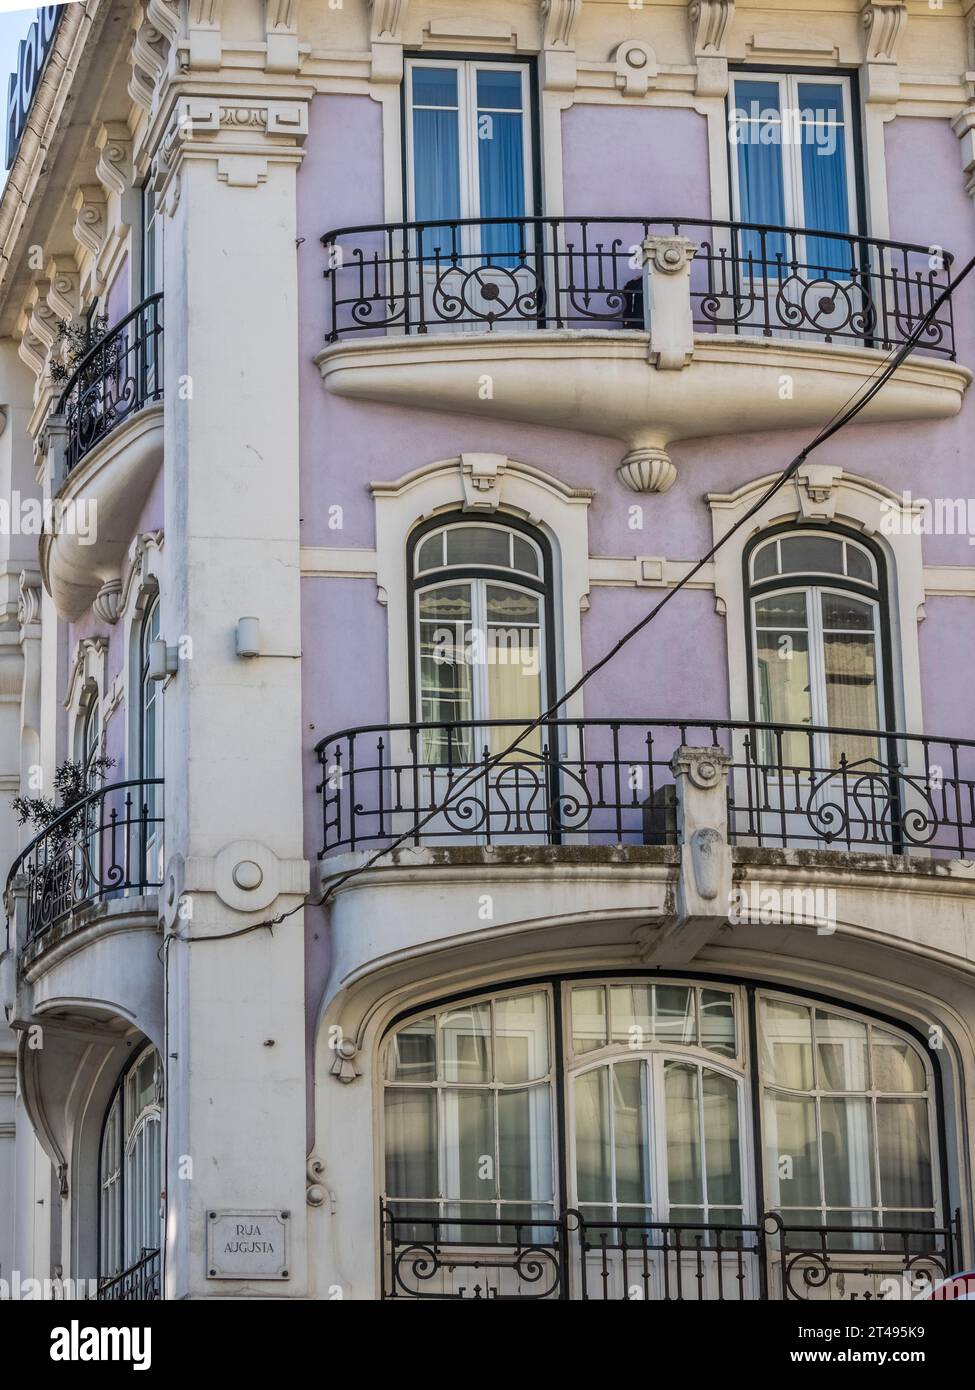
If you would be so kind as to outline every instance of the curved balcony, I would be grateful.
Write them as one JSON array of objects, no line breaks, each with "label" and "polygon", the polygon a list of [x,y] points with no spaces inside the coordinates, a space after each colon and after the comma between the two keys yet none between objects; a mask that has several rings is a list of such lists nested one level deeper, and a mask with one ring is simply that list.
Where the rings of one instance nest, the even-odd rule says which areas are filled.
[{"label": "curved balcony", "polygon": [[[953,258],[947,252],[933,267],[930,247],[854,235],[822,234],[805,229],[707,219],[609,217],[458,220],[381,224],[331,231],[321,238],[330,259],[325,275],[330,291],[329,343],[363,332],[437,333],[454,327],[480,330],[596,328],[650,331],[641,275],[645,244],[652,237],[685,238],[693,244],[690,291],[694,329],[699,333],[735,333],[890,349],[904,343],[950,281]],[[922,348],[953,360],[955,353],[950,299],[925,331]]]},{"label": "curved balcony", "polygon": [[163,393],[163,356],[162,293],[147,298],[101,338],[79,361],[57,403],[55,414],[62,419],[66,428],[65,472],[69,474],[92,449],[124,420],[147,405],[161,400]]},{"label": "curved balcony", "polygon": [[117,589],[126,553],[163,458],[163,362],[162,295],[154,295],[135,308],[80,360],[45,428],[53,497],[49,527],[40,538],[40,569],[60,615],[73,622],[82,616],[105,585]]},{"label": "curved balcony", "polygon": [[[874,374],[883,355],[908,342],[951,279],[952,256],[932,257],[929,246],[714,219],[607,217],[409,222],[340,229],[326,234],[327,346],[317,359],[327,389],[348,398],[494,417],[618,438],[628,446],[624,464],[658,464],[644,490],[664,490],[677,477],[666,448],[683,438],[821,426]],[[925,326],[913,354],[863,414],[874,422],[948,418],[957,413],[972,373],[956,364],[950,298]],[[792,377],[792,395],[783,400],[782,374]]]},{"label": "curved balcony", "polygon": [[677,836],[674,756],[682,746],[721,750],[727,757],[727,835],[732,846],[824,850],[964,859],[975,858],[975,741],[877,730],[730,721],[560,718],[546,721],[514,754],[491,766],[492,754],[509,746],[524,723],[516,721],[397,724],[344,730],[318,744],[323,838],[319,859],[341,852],[380,849],[408,831],[408,845],[676,845]]},{"label": "curved balcony", "polygon": [[14,920],[18,951],[32,956],[77,929],[81,915],[97,904],[144,896],[159,889],[163,880],[163,783],[162,779],[127,780],[96,789],[65,810],[22,851],[10,870],[5,893],[9,923]]}]

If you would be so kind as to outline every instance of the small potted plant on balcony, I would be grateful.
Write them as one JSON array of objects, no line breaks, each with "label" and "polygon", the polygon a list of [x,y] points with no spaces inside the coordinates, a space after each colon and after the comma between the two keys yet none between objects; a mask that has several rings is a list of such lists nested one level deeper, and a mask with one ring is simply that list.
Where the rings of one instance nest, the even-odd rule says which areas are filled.
[{"label": "small potted plant on balcony", "polygon": [[[57,844],[75,836],[85,827],[85,812],[82,804],[107,771],[116,764],[114,758],[99,756],[89,759],[85,764],[67,759],[57,767],[53,779],[54,798],[17,796],[12,799],[11,804],[20,825],[30,824],[40,833],[54,826],[53,837]],[[75,816],[64,815],[74,806],[79,807]]]}]

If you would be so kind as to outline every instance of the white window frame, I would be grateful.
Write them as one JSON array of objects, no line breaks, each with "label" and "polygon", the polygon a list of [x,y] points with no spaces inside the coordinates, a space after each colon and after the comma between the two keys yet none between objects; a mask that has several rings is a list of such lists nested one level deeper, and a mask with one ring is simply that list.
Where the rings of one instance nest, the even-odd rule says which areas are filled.
[{"label": "white window frame", "polygon": [[[747,109],[737,98],[738,82],[767,82],[777,86],[779,93],[779,110],[801,110],[798,93],[799,84],[838,86],[842,87],[844,116],[843,124],[849,228],[847,233],[832,233],[837,236],[860,236],[857,193],[859,172],[853,133],[852,83],[849,76],[838,73],[833,75],[797,72],[783,73],[738,70],[732,73],[730,99],[732,112]],[[780,143],[783,177],[784,224],[788,228],[806,228],[800,144]],[[733,219],[741,221],[742,210],[737,146],[733,146],[731,159]]]},{"label": "white window frame", "polygon": [[[498,62],[473,59],[443,59],[411,58],[406,61],[405,88],[405,121],[406,181],[408,221],[416,221],[415,197],[413,72],[419,68],[451,69],[457,73],[458,107],[425,108],[421,103],[418,109],[456,110],[458,122],[459,219],[477,219],[481,216],[478,145],[477,73],[482,70],[518,72],[521,78],[522,102],[521,106],[524,186],[524,220],[534,215],[534,158],[532,138],[532,93],[529,66],[522,62]],[[479,229],[475,227],[461,228],[460,242],[465,254],[478,255],[480,243]]]}]

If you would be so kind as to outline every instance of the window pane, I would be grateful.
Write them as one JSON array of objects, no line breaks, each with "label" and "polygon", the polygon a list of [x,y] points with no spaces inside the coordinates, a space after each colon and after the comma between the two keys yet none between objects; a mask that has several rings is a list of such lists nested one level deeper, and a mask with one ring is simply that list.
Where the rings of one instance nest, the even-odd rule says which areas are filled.
[{"label": "window pane", "polygon": [[387,1089],[385,1095],[386,1193],[392,1197],[438,1197],[436,1095],[434,1090]]},{"label": "window pane", "polygon": [[813,1085],[812,1044],[810,1010],[806,1007],[777,1000],[762,1000],[761,1014],[763,1063],[766,1081],[794,1090],[810,1090]]},{"label": "window pane", "polygon": [[477,70],[477,99],[479,109],[488,108],[510,110],[520,110],[522,106],[522,77],[520,72],[491,67]]},{"label": "window pane", "polygon": [[534,546],[522,537],[515,535],[513,538],[514,568],[521,572],[537,576],[539,572],[539,563],[538,554]]},{"label": "window pane", "polygon": [[[542,659],[541,647],[540,604],[538,596],[522,591],[489,584],[486,588],[488,626],[487,637],[488,716],[502,720],[532,720],[541,713]],[[541,730],[533,730],[508,760],[537,757],[541,749]],[[501,752],[511,743],[515,730],[502,725],[491,730],[492,752]]]},{"label": "window pane", "polygon": [[877,1139],[882,1201],[885,1206],[928,1207],[933,1206],[933,1191],[927,1103],[922,1100],[899,1100],[879,1099],[877,1103]]},{"label": "window pane", "polygon": [[619,1062],[615,1065],[613,1094],[615,1133],[616,1196],[618,1202],[649,1204],[651,1200],[650,1173],[650,1157],[648,1149],[648,1119],[646,1111],[646,1063],[635,1059]]},{"label": "window pane", "polygon": [[815,1099],[799,1098],[767,1093],[765,1103],[766,1127],[766,1171],[772,1205],[776,1207],[803,1207],[818,1206],[820,1199]]},{"label": "window pane", "polygon": [[923,1063],[915,1048],[904,1040],[874,1027],[872,1034],[873,1089],[885,1092],[901,1092],[924,1091],[926,1087],[926,1076]]},{"label": "window pane", "polygon": [[612,1032],[613,1042],[623,1043],[639,1048],[649,1044],[653,1038],[652,997],[653,986],[649,985],[619,985],[610,987]]},{"label": "window pane", "polygon": [[486,1002],[447,1012],[440,1016],[441,1042],[441,1053],[443,1060],[443,1076],[445,1081],[470,1083],[489,1082],[492,1078],[490,1005]]},{"label": "window pane", "polygon": [[806,630],[807,625],[806,598],[802,590],[772,595],[757,600],[755,604],[755,621],[758,626],[776,631],[782,628]]},{"label": "window pane", "polygon": [[703,989],[701,993],[701,1045],[709,1050],[733,1058],[737,1053],[734,1004],[734,997],[722,991]]},{"label": "window pane", "polygon": [[738,1087],[735,1079],[704,1068],[702,1080],[708,1203],[739,1205],[742,1199],[741,1184],[739,1124],[738,1111]]},{"label": "window pane", "polygon": [[431,1016],[411,1023],[400,1029],[394,1037],[389,1040],[386,1053],[386,1078],[390,1081],[431,1081],[436,1079],[435,1032],[435,1019]]},{"label": "window pane", "polygon": [[438,568],[443,564],[443,532],[437,532],[425,539],[417,549],[416,568],[417,572],[423,572]]},{"label": "window pane", "polygon": [[[421,722],[437,723],[472,720],[473,715],[471,673],[467,650],[471,627],[471,593],[469,584],[453,584],[422,592],[418,599],[421,713]],[[424,730],[422,755],[425,762],[453,763],[471,761],[471,730],[433,730]]]},{"label": "window pane", "polygon": [[[413,167],[415,220],[422,222],[434,222],[455,219],[461,216],[459,161],[458,116],[456,110],[413,109]],[[449,229],[440,229],[440,234],[429,234],[424,243],[424,250],[429,255],[438,244],[443,249],[452,243]],[[417,70],[414,74],[414,94],[420,74]]]},{"label": "window pane", "polygon": [[573,989],[571,996],[573,1039],[573,1048],[576,1053],[585,1053],[607,1046],[606,991],[601,987]]},{"label": "window pane", "polygon": [[547,1075],[549,1068],[548,1014],[547,996],[543,993],[534,993],[500,1000],[495,1003],[496,1066],[498,1082],[513,1083],[533,1080]]},{"label": "window pane", "polygon": [[[854,633],[825,633],[824,638],[824,657],[826,676],[827,719],[830,724],[842,728],[873,730],[879,725],[876,642],[873,635]],[[830,738],[832,766],[839,766],[842,754],[850,764],[879,758],[879,741],[875,738],[845,734],[832,734]],[[883,816],[887,789],[885,783],[876,788],[879,801],[877,816]],[[867,783],[857,788],[860,798],[871,793]]]},{"label": "window pane", "polygon": [[819,535],[802,536],[794,535],[781,538],[782,568],[783,573],[826,573],[842,575],[843,571],[842,540]]},{"label": "window pane", "polygon": [[847,573],[849,577],[868,582],[874,582],[874,570],[869,556],[857,546],[847,543],[846,550]]},{"label": "window pane", "polygon": [[457,70],[452,68],[415,67],[412,72],[413,94],[414,105],[441,107],[456,107],[458,103],[457,88]]},{"label": "window pane", "polygon": [[666,1041],[693,1045],[698,1041],[695,1017],[695,991],[686,987],[657,985],[654,989],[655,1005],[655,1036],[658,1041]]},{"label": "window pane", "polygon": [[818,1063],[818,1084],[821,1089],[836,1091],[866,1090],[868,1086],[866,1049],[867,1042],[865,1025],[847,1017],[825,1013],[817,1009],[815,1017]]},{"label": "window pane", "polygon": [[498,1095],[499,1146],[500,1169],[499,1178],[500,1196],[505,1200],[551,1201],[553,1194],[553,1177],[550,1091],[547,1085],[525,1090],[502,1092]]},{"label": "window pane", "polygon": [[868,1101],[864,1098],[834,1099],[824,1098],[821,1103],[822,1153],[825,1203],[832,1207],[870,1207],[875,1203],[873,1145]]},{"label": "window pane", "polygon": [[447,564],[454,564],[483,565],[510,568],[510,533],[502,527],[472,527],[464,526],[447,530]]},{"label": "window pane", "polygon": [[574,1086],[575,1134],[577,1185],[578,1202],[612,1202],[612,1160],[610,1141],[608,1067],[599,1067],[576,1078]]},{"label": "window pane", "polygon": [[[805,630],[785,628],[759,628],[755,633],[756,656],[757,704],[759,722],[801,725],[812,723],[808,637]],[[809,740],[798,730],[781,735],[781,756],[786,766],[803,768],[809,765]],[[780,741],[769,732],[760,742],[760,759],[766,763],[778,763]],[[762,600],[759,620],[768,615],[772,604],[779,600]],[[789,596],[790,608],[798,599],[804,623],[805,599],[803,595]],[[785,614],[786,624],[794,615]]]},{"label": "window pane", "polygon": [[756,581],[774,576],[778,571],[777,543],[773,540],[760,547],[754,554],[752,569],[753,577]]},{"label": "window pane", "polygon": [[444,1155],[444,1184],[446,1197],[490,1201],[497,1196],[497,1175],[495,1171],[495,1092],[488,1090],[457,1090],[443,1091]]},{"label": "window pane", "polygon": [[822,594],[823,629],[840,629],[846,631],[867,632],[872,633],[874,629],[874,610],[872,606],[851,596],[827,592]]},{"label": "window pane", "polygon": [[668,1061],[665,1066],[668,1187],[670,1204],[699,1204],[703,1202],[699,1100],[699,1073],[695,1066]]},{"label": "window pane", "polygon": [[[784,177],[779,119],[779,89],[777,83],[764,81],[735,81],[735,96],[737,121],[739,202],[741,219],[746,222],[780,226],[785,223]],[[779,275],[778,265],[786,258],[786,241],[783,234],[769,234],[763,242],[758,232],[743,232],[741,252],[743,258],[753,257],[757,262],[755,275]],[[775,143],[769,143],[767,134],[774,131]]]}]

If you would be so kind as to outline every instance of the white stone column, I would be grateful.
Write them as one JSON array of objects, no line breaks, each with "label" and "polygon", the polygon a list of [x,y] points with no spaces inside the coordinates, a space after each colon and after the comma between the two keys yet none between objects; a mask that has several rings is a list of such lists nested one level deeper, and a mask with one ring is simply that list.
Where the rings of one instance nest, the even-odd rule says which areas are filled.
[{"label": "white stone column", "polygon": [[[307,1282],[305,1195],[306,1092],[303,913],[299,910],[276,929],[217,939],[300,905],[309,880],[302,847],[300,660],[279,656],[242,660],[234,654],[237,618],[255,614],[273,652],[297,654],[300,634],[296,222],[296,175],[308,113],[300,101],[262,100],[183,100],[164,150],[166,385],[164,581],[161,586],[161,635],[178,652],[176,672],[165,685],[168,1020],[167,1297],[302,1296]],[[288,1236],[287,1258],[271,1261],[287,1278],[269,1279],[258,1256],[238,1259],[240,1279],[209,1278],[209,1269],[236,1261],[208,1258],[207,1232],[222,1213],[234,1213]]]}]

